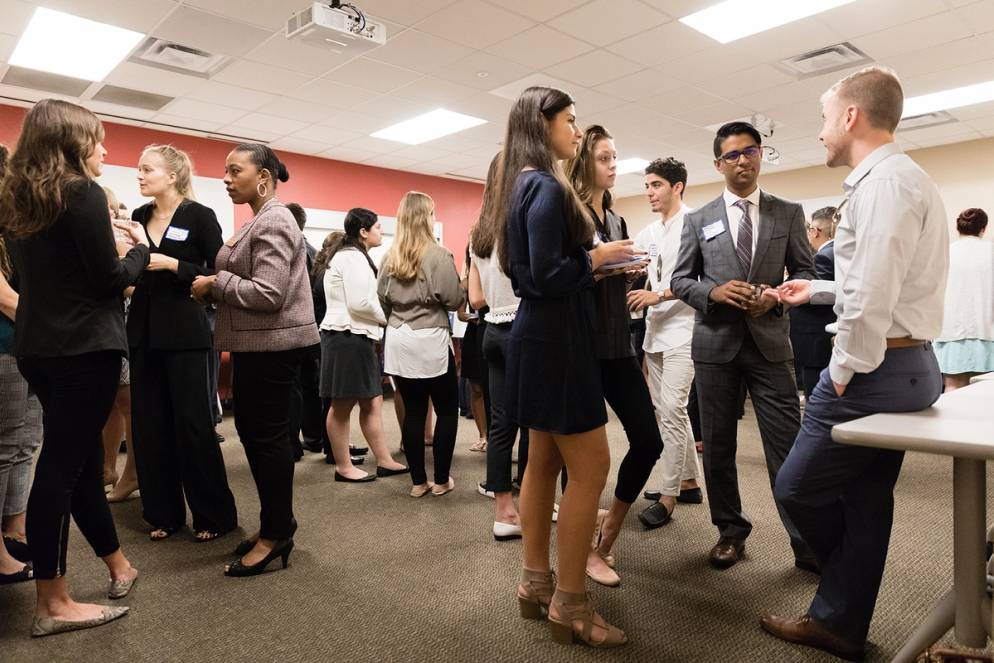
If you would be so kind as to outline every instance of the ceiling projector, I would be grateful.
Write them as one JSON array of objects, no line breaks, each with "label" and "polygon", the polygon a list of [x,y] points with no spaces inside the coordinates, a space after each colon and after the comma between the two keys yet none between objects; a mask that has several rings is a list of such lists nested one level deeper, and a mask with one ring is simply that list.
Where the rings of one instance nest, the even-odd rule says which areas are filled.
[{"label": "ceiling projector", "polygon": [[293,14],[286,23],[286,37],[338,52],[353,54],[360,54],[373,49],[386,43],[386,26],[371,20],[355,5],[336,0],[332,2],[314,2],[308,7]]}]

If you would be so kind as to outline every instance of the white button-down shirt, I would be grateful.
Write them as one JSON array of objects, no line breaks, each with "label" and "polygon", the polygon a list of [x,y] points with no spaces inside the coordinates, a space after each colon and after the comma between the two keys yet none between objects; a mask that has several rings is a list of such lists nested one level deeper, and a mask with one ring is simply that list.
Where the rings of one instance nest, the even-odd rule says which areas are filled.
[{"label": "white button-down shirt", "polygon": [[845,180],[843,186],[847,198],[835,238],[836,296],[835,311],[838,317],[838,331],[829,368],[832,381],[847,385],[855,373],[873,372],[884,359],[887,338],[907,337],[923,340],[936,339],[942,330],[943,304],[949,261],[949,238],[945,209],[937,188],[929,176],[894,143],[888,143],[869,153]]},{"label": "white button-down shirt", "polygon": [[[723,197],[733,245],[738,248],[738,232],[739,224],[744,215],[743,211],[734,204],[743,199],[726,188],[723,192]],[[760,224],[760,190],[758,186],[754,191],[745,198],[749,205],[749,211],[752,222],[752,256],[755,256],[756,247]]]},{"label": "white button-down shirt", "polygon": [[[685,215],[693,210],[684,204],[681,209],[671,218],[664,223],[661,219],[654,222],[640,232],[634,240],[635,247],[649,253],[651,261],[647,269],[651,290],[661,295],[669,287],[680,247]],[[667,351],[691,343],[694,323],[694,309],[682,301],[677,299],[663,302],[647,308],[645,340],[643,346],[645,352],[656,353]]]}]

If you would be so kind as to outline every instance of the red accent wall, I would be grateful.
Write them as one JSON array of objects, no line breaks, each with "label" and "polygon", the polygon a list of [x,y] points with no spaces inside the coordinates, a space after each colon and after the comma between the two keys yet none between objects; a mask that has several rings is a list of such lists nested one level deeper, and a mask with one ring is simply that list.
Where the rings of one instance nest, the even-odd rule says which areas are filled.
[{"label": "red accent wall", "polygon": [[[457,265],[462,264],[470,227],[476,220],[482,199],[482,185],[474,183],[381,168],[286,152],[277,151],[291,174],[289,181],[279,185],[279,197],[286,202],[294,201],[311,208],[341,210],[362,206],[384,216],[395,216],[401,198],[409,189],[428,193],[435,201],[437,218],[444,223],[443,239],[445,246],[454,254]],[[233,144],[229,142],[125,125],[104,122],[106,132],[105,145],[108,151],[106,163],[121,166],[135,166],[142,149],[150,143],[169,143],[190,153],[199,176],[222,178],[225,159]],[[0,104],[0,142],[14,148],[27,109]],[[251,218],[251,211],[246,204],[235,210],[236,228]]]}]

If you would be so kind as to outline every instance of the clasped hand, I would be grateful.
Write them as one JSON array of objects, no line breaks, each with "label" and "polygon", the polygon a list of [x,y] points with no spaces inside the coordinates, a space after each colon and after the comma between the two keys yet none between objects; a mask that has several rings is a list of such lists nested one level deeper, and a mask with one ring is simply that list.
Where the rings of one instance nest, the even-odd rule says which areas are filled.
[{"label": "clasped hand", "polygon": [[716,303],[723,304],[745,311],[752,317],[756,318],[765,314],[773,308],[779,301],[776,290],[765,284],[758,285],[761,295],[757,296],[753,285],[744,281],[732,280],[712,289],[709,294],[709,298]]},{"label": "clasped hand", "polygon": [[215,274],[208,276],[197,276],[194,280],[191,286],[191,298],[202,304],[207,304],[213,302],[212,289],[216,278]]}]

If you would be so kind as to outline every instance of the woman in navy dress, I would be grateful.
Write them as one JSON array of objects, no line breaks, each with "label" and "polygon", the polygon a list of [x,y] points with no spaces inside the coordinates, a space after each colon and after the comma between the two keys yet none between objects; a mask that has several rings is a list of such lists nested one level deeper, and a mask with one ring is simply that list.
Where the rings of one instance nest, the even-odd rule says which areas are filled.
[{"label": "woman in navy dress", "polygon": [[[530,431],[529,457],[520,499],[524,552],[522,580],[516,591],[523,616],[541,618],[547,608],[553,639],[566,643],[579,639],[599,648],[625,644],[625,635],[597,615],[585,592],[585,565],[596,518],[598,500],[605,484],[610,458],[605,429],[607,419],[595,346],[593,286],[599,266],[629,261],[634,253],[630,241],[609,242],[590,250],[594,228],[578,196],[564,176],[559,161],[574,157],[582,135],[576,125],[573,100],[562,91],[536,86],[524,91],[511,110],[501,161],[496,216],[507,220],[500,226],[499,253],[502,265],[521,301],[508,342],[507,378],[510,416]],[[571,477],[560,505],[558,524],[559,582],[549,567],[549,541],[557,477],[565,464]]]}]

